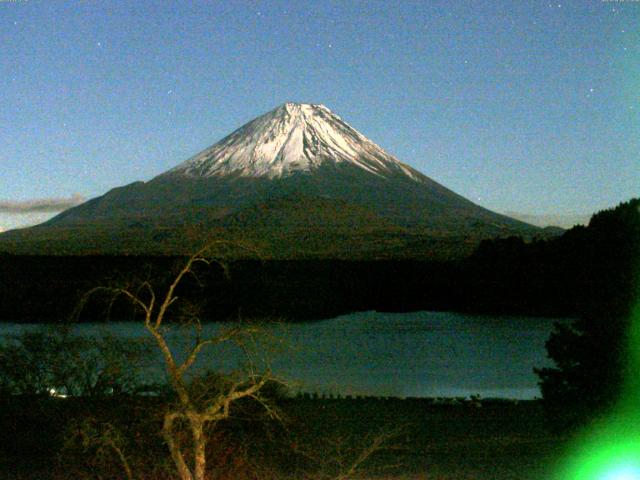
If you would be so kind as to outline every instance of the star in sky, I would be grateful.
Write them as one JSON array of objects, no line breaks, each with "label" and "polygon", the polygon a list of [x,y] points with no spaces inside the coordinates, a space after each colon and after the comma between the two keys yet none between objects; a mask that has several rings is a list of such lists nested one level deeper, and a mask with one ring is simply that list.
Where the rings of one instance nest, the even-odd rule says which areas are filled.
[{"label": "star in sky", "polygon": [[[498,210],[527,209],[594,211],[636,195],[638,137],[633,135],[640,103],[613,85],[626,85],[632,79],[636,6],[630,2],[577,1],[516,2],[507,10],[495,2],[480,2],[471,10],[463,0],[448,1],[446,9],[434,2],[393,2],[386,9],[366,8],[354,2],[274,1],[268,11],[267,3],[249,2],[251,10],[217,7],[218,2],[195,0],[188,5],[141,1],[138,10],[115,1],[67,10],[61,2],[52,2],[49,9],[30,1],[7,17],[4,48],[11,54],[0,55],[0,70],[5,72],[0,124],[13,126],[0,143],[3,173],[15,171],[2,194],[8,196],[62,196],[79,187],[86,196],[97,196],[114,187],[140,179],[128,159],[135,158],[148,176],[169,168],[244,122],[292,97],[324,103],[396,155],[461,194],[474,198],[479,191],[487,207]],[[109,161],[112,169],[95,169],[82,186],[67,171],[90,157],[98,165]],[[497,165],[472,178],[457,174],[463,162],[472,170],[487,155]],[[49,129],[50,118],[57,118],[56,127],[72,112],[74,138]],[[23,172],[22,165],[29,164],[60,170],[45,186],[34,168]],[[580,162],[582,177],[559,181],[558,169]],[[90,50],[102,60],[77,62]],[[500,188],[506,183],[517,185],[518,197]],[[409,150],[415,145],[428,146],[420,156]],[[157,112],[164,116],[166,126],[156,124]],[[172,28],[182,29],[179,36],[166,36]],[[363,60],[376,51],[377,63]],[[540,198],[540,184],[551,194]],[[582,185],[567,194],[570,183]],[[127,142],[116,140],[127,133]]]}]

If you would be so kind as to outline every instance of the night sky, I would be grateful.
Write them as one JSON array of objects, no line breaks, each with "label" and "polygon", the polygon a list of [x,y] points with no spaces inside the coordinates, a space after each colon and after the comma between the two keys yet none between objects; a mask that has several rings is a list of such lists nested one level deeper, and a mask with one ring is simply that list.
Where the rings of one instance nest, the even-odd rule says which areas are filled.
[{"label": "night sky", "polygon": [[319,2],[315,1],[219,2],[0,0],[0,229],[46,218],[63,207],[133,181],[150,179],[210,145],[249,120],[287,101],[323,104],[396,157],[471,200],[493,210],[537,214],[589,213],[640,195],[640,2],[629,0],[487,1]]}]

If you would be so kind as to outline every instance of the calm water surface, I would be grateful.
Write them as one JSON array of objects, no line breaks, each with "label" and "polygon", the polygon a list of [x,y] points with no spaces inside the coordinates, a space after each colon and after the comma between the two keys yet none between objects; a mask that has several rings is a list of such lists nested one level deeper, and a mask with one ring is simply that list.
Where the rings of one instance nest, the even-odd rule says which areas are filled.
[{"label": "calm water surface", "polygon": [[[540,395],[533,368],[550,365],[544,346],[555,320],[544,318],[475,316],[443,312],[416,312],[403,314],[363,312],[312,323],[267,326],[268,338],[253,352],[267,352],[266,355],[252,354],[254,360],[262,356],[268,360],[277,375],[287,380],[293,390],[333,394],[446,397],[478,394],[484,397],[499,397],[529,399]],[[197,367],[229,371],[246,365],[246,358],[240,350],[231,346],[207,352]],[[118,336],[138,338],[149,335],[140,324],[115,322],[107,324],[82,324],[74,328],[83,335],[95,335],[105,332]],[[171,334],[171,345],[178,355],[189,343],[190,331],[180,330]],[[8,335],[36,327],[14,324],[0,324],[0,334]],[[223,325],[204,325],[203,335],[214,335]],[[161,375],[161,370],[149,371],[149,376]]]}]

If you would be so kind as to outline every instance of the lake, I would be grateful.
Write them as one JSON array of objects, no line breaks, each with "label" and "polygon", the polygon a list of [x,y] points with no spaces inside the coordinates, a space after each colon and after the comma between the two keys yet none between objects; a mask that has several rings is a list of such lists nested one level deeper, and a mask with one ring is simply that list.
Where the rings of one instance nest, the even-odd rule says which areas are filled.
[{"label": "lake", "polygon": [[[265,357],[276,374],[287,381],[292,390],[329,395],[367,395],[413,397],[444,397],[478,395],[485,398],[492,397],[519,399],[532,399],[540,395],[533,368],[552,365],[546,357],[544,345],[557,319],[504,316],[481,316],[444,312],[385,313],[376,312],[362,312],[311,323],[265,326],[268,335],[261,335],[261,345],[252,349],[252,358]],[[107,324],[82,324],[74,327],[80,334],[95,335],[103,332],[131,338],[149,335],[139,323],[112,322]],[[203,356],[197,367],[220,369],[227,371],[238,368],[246,362],[241,350],[230,346]],[[171,347],[178,353],[189,341],[190,331],[180,330],[171,334]],[[15,324],[0,324],[0,335],[12,335],[38,326]],[[208,324],[203,327],[203,335],[212,335],[225,326],[220,324]],[[149,371],[149,376],[160,375],[160,370]],[[265,356],[254,352],[268,352]]]}]

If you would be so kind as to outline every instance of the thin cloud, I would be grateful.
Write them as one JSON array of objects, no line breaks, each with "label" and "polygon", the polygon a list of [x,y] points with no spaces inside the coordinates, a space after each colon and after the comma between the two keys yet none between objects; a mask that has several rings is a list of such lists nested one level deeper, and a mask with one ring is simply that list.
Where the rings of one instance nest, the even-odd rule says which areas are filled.
[{"label": "thin cloud", "polygon": [[23,201],[4,201],[0,200],[0,213],[21,214],[40,212],[59,212],[78,205],[82,203],[86,200],[82,195],[75,194],[67,198],[36,199]]},{"label": "thin cloud", "polygon": [[570,228],[577,225],[588,225],[591,215],[587,214],[555,214],[539,215],[514,212],[505,212],[505,215],[540,227],[555,226],[565,228]]}]

